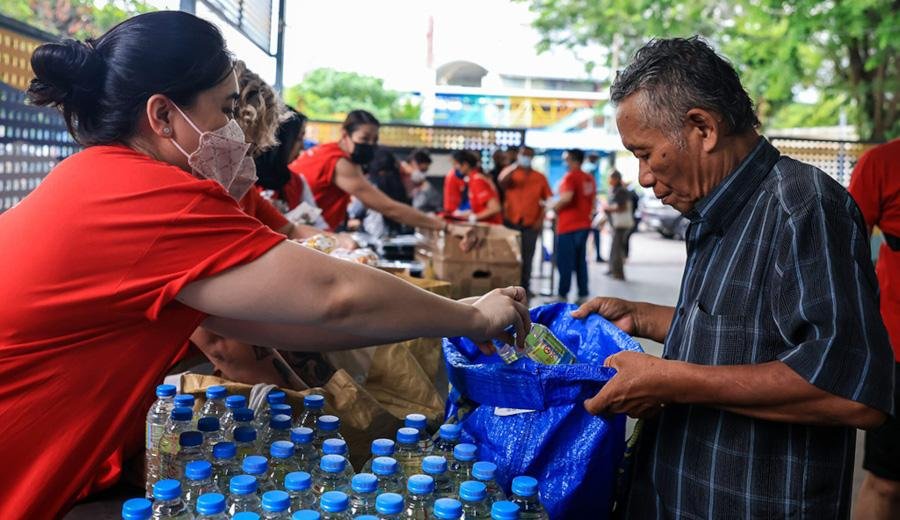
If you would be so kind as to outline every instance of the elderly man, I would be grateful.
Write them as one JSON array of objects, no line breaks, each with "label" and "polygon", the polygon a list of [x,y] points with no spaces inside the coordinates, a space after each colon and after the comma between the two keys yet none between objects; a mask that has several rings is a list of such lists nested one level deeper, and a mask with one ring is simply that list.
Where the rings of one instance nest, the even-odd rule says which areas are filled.
[{"label": "elderly man", "polygon": [[886,333],[878,313],[878,288],[869,255],[865,222],[849,194],[820,170],[784,156],[756,132],[757,117],[733,67],[699,38],[654,40],[638,51],[633,61],[617,78],[610,91],[623,144],[640,160],[639,182],[688,217],[687,263],[676,308],[610,298],[594,298],[575,313],[578,318],[596,311],[630,334],[664,342],[663,359],[636,353],[620,353],[606,362],[618,372],[585,406],[591,413],[620,412],[647,418],[637,449],[627,518],[844,518],[849,517],[856,428],[870,429],[881,424],[892,410],[893,361]]}]

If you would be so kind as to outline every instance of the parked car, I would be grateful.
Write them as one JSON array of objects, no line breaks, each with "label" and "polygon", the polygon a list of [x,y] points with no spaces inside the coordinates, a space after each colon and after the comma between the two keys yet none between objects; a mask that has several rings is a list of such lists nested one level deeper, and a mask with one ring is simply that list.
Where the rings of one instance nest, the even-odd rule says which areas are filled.
[{"label": "parked car", "polygon": [[689,222],[682,214],[672,207],[664,204],[651,193],[645,193],[640,202],[639,207],[641,217],[641,221],[647,228],[659,232],[663,237],[673,239],[684,240],[686,235]]}]

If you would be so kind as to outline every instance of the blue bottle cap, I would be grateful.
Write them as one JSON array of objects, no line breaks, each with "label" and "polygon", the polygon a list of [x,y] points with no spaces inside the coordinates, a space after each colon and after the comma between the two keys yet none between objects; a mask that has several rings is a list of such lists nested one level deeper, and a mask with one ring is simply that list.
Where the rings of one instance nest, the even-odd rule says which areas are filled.
[{"label": "blue bottle cap", "polygon": [[399,465],[395,459],[390,457],[378,457],[373,460],[372,469],[375,474],[381,476],[393,475],[398,472]]},{"label": "blue bottle cap", "polygon": [[335,431],[339,429],[340,425],[340,421],[338,417],[331,415],[323,415],[317,418],[317,428],[321,431]]},{"label": "blue bottle cap", "polygon": [[195,403],[195,399],[193,395],[189,394],[180,394],[175,396],[174,401],[175,407],[184,407],[193,408]]},{"label": "blue bottle cap", "polygon": [[482,481],[493,480],[496,475],[497,467],[494,463],[486,461],[475,462],[473,466],[473,476],[477,479]]},{"label": "blue bottle cap", "polygon": [[262,520],[258,513],[252,512],[241,512],[236,514],[232,518],[232,520]]},{"label": "blue bottle cap", "polygon": [[274,490],[263,493],[262,502],[262,507],[264,511],[273,513],[286,512],[290,507],[290,496],[284,491],[278,490]]},{"label": "blue bottle cap", "polygon": [[226,397],[227,391],[225,387],[220,385],[216,385],[206,388],[206,399],[220,399]]},{"label": "blue bottle cap", "polygon": [[414,494],[428,494],[434,492],[434,479],[427,475],[413,475],[408,479],[407,486],[408,492]]},{"label": "blue bottle cap", "polygon": [[246,456],[242,465],[242,469],[246,474],[255,475],[265,474],[268,469],[268,462],[265,457],[257,455]]},{"label": "blue bottle cap", "polygon": [[377,457],[390,456],[394,454],[395,448],[395,443],[391,439],[375,439],[371,445],[371,454]]},{"label": "blue bottle cap", "polygon": [[320,509],[325,512],[330,513],[339,513],[344,512],[348,508],[349,498],[345,493],[338,491],[328,491],[330,492],[323,493],[320,499]]},{"label": "blue bottle cap", "polygon": [[329,455],[330,454],[346,456],[348,450],[346,441],[342,439],[326,439],[323,443],[322,450],[323,454]]},{"label": "blue bottle cap", "polygon": [[[307,510],[298,511],[293,513],[291,520],[320,520],[321,516],[319,512],[312,510]],[[357,517],[358,520],[365,517]],[[377,518],[373,517],[373,520],[378,520]]]},{"label": "blue bottle cap", "polygon": [[237,408],[233,409],[233,413],[235,421],[242,422],[248,422],[253,421],[255,415],[253,410],[244,406],[243,408]]},{"label": "blue bottle cap", "polygon": [[414,413],[412,414],[408,414],[405,419],[405,423],[404,423],[406,427],[414,428],[421,431],[425,430],[427,423],[427,418],[421,414]]},{"label": "blue bottle cap", "polygon": [[163,384],[156,387],[156,396],[161,398],[174,396],[176,393],[176,387],[173,385]]},{"label": "blue bottle cap", "polygon": [[474,481],[465,481],[460,486],[460,493],[459,495],[462,500],[469,502],[475,502],[483,500],[486,496],[486,487],[482,482]]},{"label": "blue bottle cap", "polygon": [[371,493],[377,491],[378,483],[377,477],[373,474],[367,473],[361,473],[354,476],[351,480],[351,486],[352,490],[358,493]]},{"label": "blue bottle cap", "polygon": [[236,457],[236,448],[233,442],[228,442],[224,441],[215,444],[213,448],[213,457],[216,459],[228,459]]},{"label": "blue bottle cap", "polygon": [[463,443],[457,445],[454,447],[453,456],[457,461],[467,462],[474,461],[477,453],[477,447],[473,444]]},{"label": "blue bottle cap", "polygon": [[218,418],[214,416],[207,416],[199,419],[198,422],[198,430],[202,432],[214,432],[220,430],[220,423]]},{"label": "blue bottle cap", "polygon": [[201,446],[203,439],[203,434],[198,431],[188,431],[180,434],[179,439],[179,445],[182,447],[192,447]]},{"label": "blue bottle cap", "polygon": [[518,505],[512,502],[506,501],[500,501],[493,503],[491,511],[491,516],[492,520],[519,520],[519,513],[520,509]]},{"label": "blue bottle cap", "polygon": [[311,428],[305,427],[299,427],[297,428],[293,428],[290,435],[291,441],[297,444],[308,444],[312,442],[314,437],[314,432]]},{"label": "blue bottle cap", "polygon": [[257,479],[253,476],[249,475],[237,475],[239,476],[232,477],[229,484],[229,490],[231,494],[240,495],[244,495],[254,493],[257,491],[258,485]]},{"label": "blue bottle cap", "polygon": [[279,415],[286,415],[292,418],[293,414],[292,407],[287,404],[282,403],[270,405],[270,415],[274,416]]},{"label": "blue bottle cap", "polygon": [[462,515],[462,504],[457,500],[449,498],[442,498],[435,501],[434,508],[434,517],[441,520],[459,520]]},{"label": "blue bottle cap", "polygon": [[377,496],[375,505],[377,513],[384,515],[391,515],[398,514],[404,509],[404,501],[402,496],[396,493],[384,493]]},{"label": "blue bottle cap", "polygon": [[270,423],[270,427],[275,430],[286,430],[290,429],[291,425],[291,416],[282,414],[271,416]]},{"label": "blue bottle cap", "polygon": [[286,396],[285,392],[278,390],[271,390],[267,395],[267,401],[269,405],[282,404],[286,402]]},{"label": "blue bottle cap", "polygon": [[270,450],[270,454],[273,458],[284,459],[291,458],[294,454],[295,448],[293,443],[288,441],[277,441],[272,443]]},{"label": "blue bottle cap", "polygon": [[323,409],[325,404],[325,400],[324,396],[317,394],[311,394],[304,397],[304,408],[312,410],[319,410]]},{"label": "blue bottle cap", "polygon": [[304,491],[311,488],[311,476],[309,473],[302,471],[288,473],[285,477],[285,489],[289,491]]},{"label": "blue bottle cap", "polygon": [[453,441],[457,441],[460,437],[461,429],[460,425],[456,424],[445,424],[440,427],[439,432],[439,436],[442,440]]},{"label": "blue bottle cap", "polygon": [[344,472],[346,465],[346,459],[340,455],[324,455],[320,461],[320,469],[328,473],[335,473]]},{"label": "blue bottle cap", "polygon": [[530,497],[536,495],[538,492],[539,487],[538,482],[535,478],[528,476],[517,476],[512,481],[512,492],[517,495],[524,497]]},{"label": "blue bottle cap", "polygon": [[212,474],[212,466],[210,462],[203,460],[194,461],[188,462],[185,468],[185,475],[188,480],[202,480],[210,478]]},{"label": "blue bottle cap", "polygon": [[397,435],[397,442],[401,444],[414,444],[418,442],[420,436],[419,431],[413,428],[403,427],[398,430]]},{"label": "blue bottle cap", "polygon": [[[152,504],[149,500],[142,498],[133,498],[124,502],[122,509],[122,520],[147,520],[151,518],[152,514]],[[174,395],[174,387],[171,388]],[[160,385],[163,386],[172,386],[170,385]]]},{"label": "blue bottle cap", "polygon": [[231,395],[226,398],[225,403],[227,408],[232,409],[247,408],[247,400],[245,396],[239,395]]},{"label": "blue bottle cap", "polygon": [[251,427],[247,426],[236,427],[233,434],[235,442],[255,442],[257,437],[257,433],[255,429]]},{"label": "blue bottle cap", "polygon": [[172,500],[181,496],[181,485],[179,481],[174,479],[165,479],[157,482],[153,487],[153,495],[156,500]]},{"label": "blue bottle cap", "polygon": [[207,493],[200,496],[197,500],[196,511],[202,515],[213,515],[225,512],[226,503],[224,495],[217,493]]},{"label": "blue bottle cap", "polygon": [[441,456],[428,456],[423,459],[422,468],[425,473],[431,475],[437,475],[445,473],[447,470],[447,462],[445,458]]},{"label": "blue bottle cap", "polygon": [[171,419],[174,421],[190,421],[193,416],[193,409],[186,407],[174,407],[171,413]]}]

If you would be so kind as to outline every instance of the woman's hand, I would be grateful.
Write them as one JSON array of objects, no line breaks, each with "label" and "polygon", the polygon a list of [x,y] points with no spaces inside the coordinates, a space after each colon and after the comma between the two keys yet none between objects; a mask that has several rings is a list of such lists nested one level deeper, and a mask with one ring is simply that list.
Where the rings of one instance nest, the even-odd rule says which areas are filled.
[{"label": "woman's hand", "polygon": [[[531,329],[530,314],[526,305],[526,291],[521,287],[511,286],[503,289],[496,289],[479,298],[471,304],[479,311],[480,318],[476,324],[474,333],[470,334],[470,338],[475,341],[481,351],[487,355],[496,353],[491,340],[496,339],[511,345],[516,344],[520,349],[524,348],[525,337]],[[515,337],[505,330],[512,324],[515,332]]]},{"label": "woman's hand", "polygon": [[359,248],[359,244],[354,240],[350,234],[346,233],[338,233],[333,235],[337,243],[338,248],[342,248],[347,250],[352,251]]}]

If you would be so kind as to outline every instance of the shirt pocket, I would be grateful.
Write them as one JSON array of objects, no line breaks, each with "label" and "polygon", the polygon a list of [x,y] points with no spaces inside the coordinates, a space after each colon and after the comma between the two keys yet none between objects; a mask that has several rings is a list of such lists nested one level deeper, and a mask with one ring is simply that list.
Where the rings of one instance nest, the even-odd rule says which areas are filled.
[{"label": "shirt pocket", "polygon": [[707,313],[697,301],[690,308],[691,314],[686,332],[687,343],[682,350],[686,362],[708,365],[731,365],[746,364],[748,355],[746,343],[745,317],[741,315],[719,315]]}]

